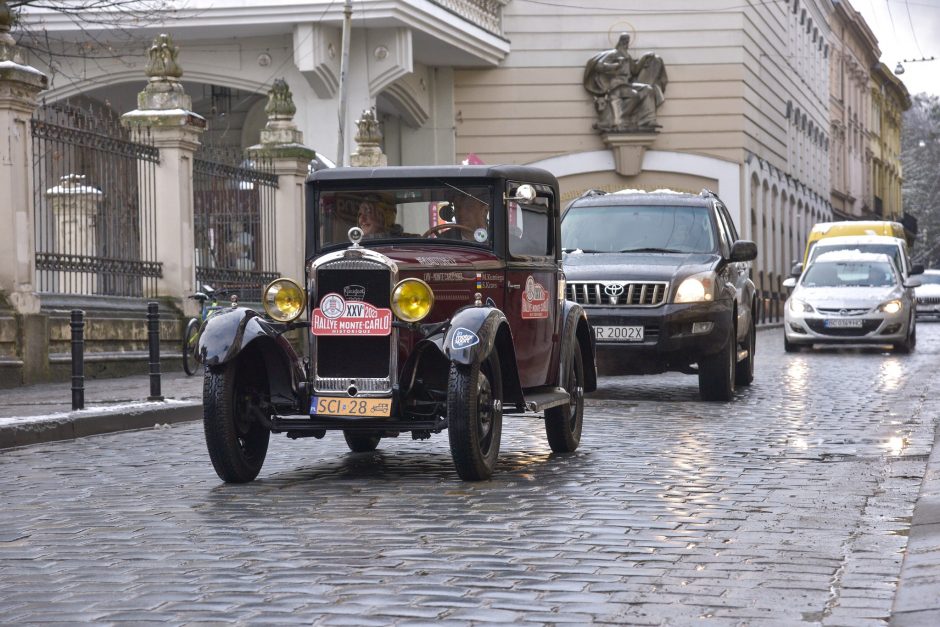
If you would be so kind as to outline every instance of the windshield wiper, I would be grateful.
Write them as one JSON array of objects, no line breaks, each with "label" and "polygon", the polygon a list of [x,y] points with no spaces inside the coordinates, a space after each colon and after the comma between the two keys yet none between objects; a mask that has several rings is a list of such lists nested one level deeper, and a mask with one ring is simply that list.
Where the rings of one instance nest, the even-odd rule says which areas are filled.
[{"label": "windshield wiper", "polygon": [[652,252],[675,253],[683,253],[687,251],[683,251],[675,249],[654,247],[646,247],[642,248],[624,249],[617,252],[624,253],[633,253]]}]

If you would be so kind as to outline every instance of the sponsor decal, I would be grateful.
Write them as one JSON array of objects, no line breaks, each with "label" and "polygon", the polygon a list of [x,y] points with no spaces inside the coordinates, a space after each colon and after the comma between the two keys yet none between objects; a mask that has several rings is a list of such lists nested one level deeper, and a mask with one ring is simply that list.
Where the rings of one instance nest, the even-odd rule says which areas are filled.
[{"label": "sponsor decal", "polygon": [[427,272],[423,274],[425,282],[429,283],[434,282],[463,282],[465,279],[464,273],[460,272]]},{"label": "sponsor decal", "polygon": [[479,343],[479,337],[474,332],[462,327],[458,327],[452,336],[451,345],[452,349],[459,350],[468,348]]},{"label": "sponsor decal", "polygon": [[343,288],[343,295],[346,301],[363,301],[365,298],[365,287],[360,285],[348,285]]},{"label": "sponsor decal", "polygon": [[485,243],[488,239],[488,232],[486,228],[477,228],[474,232],[474,237],[475,241],[479,243]]},{"label": "sponsor decal", "polygon": [[437,266],[458,266],[457,261],[453,258],[442,256],[420,256],[415,258],[420,265]]},{"label": "sponsor decal", "polygon": [[477,272],[476,277],[476,281],[475,286],[477,290],[482,290],[483,288],[482,274]]},{"label": "sponsor decal", "polygon": [[347,301],[344,297],[336,293],[329,293],[320,300],[320,307],[314,309],[311,321],[311,331],[314,336],[386,336],[390,334],[392,323],[392,313],[390,309],[379,309],[369,303],[356,300]]},{"label": "sponsor decal", "polygon": [[525,287],[522,293],[521,312],[522,319],[543,319],[548,318],[549,312],[548,293],[544,286],[538,282],[530,275],[526,280]]}]

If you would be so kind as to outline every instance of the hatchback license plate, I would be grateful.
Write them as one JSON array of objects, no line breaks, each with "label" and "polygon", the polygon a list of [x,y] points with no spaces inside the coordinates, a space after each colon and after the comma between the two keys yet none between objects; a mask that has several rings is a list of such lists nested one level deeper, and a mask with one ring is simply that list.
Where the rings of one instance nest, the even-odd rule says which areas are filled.
[{"label": "hatchback license plate", "polygon": [[863,324],[863,320],[859,319],[827,319],[823,321],[826,328],[862,328]]},{"label": "hatchback license plate", "polygon": [[362,399],[327,397],[311,397],[310,415],[347,416],[376,417],[390,417],[391,399]]},{"label": "hatchback license plate", "polygon": [[640,342],[644,340],[644,326],[594,326],[596,340],[600,341],[619,342]]}]

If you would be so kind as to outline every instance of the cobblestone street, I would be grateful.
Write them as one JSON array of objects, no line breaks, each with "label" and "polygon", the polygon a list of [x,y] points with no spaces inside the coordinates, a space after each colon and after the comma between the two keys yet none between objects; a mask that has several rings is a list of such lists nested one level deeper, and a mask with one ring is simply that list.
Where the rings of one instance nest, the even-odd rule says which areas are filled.
[{"label": "cobblestone street", "polygon": [[500,466],[492,482],[461,483],[453,469],[445,432],[421,443],[404,436],[382,442],[377,453],[350,454],[340,433],[299,441],[273,435],[267,461],[254,484],[222,485],[211,467],[199,422],[0,451],[0,622],[220,622],[379,625],[502,623],[527,624],[688,624],[711,618],[714,624],[884,624],[890,618],[915,503],[932,446],[940,402],[940,324],[921,324],[917,350],[909,357],[873,349],[784,354],[781,329],[760,331],[755,382],[731,403],[702,403],[694,376],[604,378],[588,402],[582,445],[573,456],[552,456],[538,419],[506,417]]}]

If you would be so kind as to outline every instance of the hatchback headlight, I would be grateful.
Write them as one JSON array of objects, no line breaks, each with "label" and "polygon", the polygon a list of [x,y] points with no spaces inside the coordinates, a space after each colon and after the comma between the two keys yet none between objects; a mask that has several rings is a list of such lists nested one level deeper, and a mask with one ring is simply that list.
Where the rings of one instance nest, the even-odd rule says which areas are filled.
[{"label": "hatchback headlight", "polygon": [[676,292],[674,303],[682,303],[709,302],[714,300],[715,294],[715,274],[712,272],[703,272],[688,277],[681,282]]},{"label": "hatchback headlight", "polygon": [[306,305],[306,297],[304,291],[295,281],[285,278],[279,278],[270,283],[264,290],[263,305],[266,312],[271,318],[279,322],[291,322],[302,314]]},{"label": "hatchback headlight", "polygon": [[893,314],[897,313],[902,310],[903,306],[902,302],[898,300],[892,300],[882,304],[877,308],[881,311],[889,314]]},{"label": "hatchback headlight", "polygon": [[790,298],[788,302],[790,311],[794,313],[810,313],[814,311],[814,308],[808,303],[804,301],[797,298]]},{"label": "hatchback headlight", "polygon": [[393,290],[391,300],[391,309],[398,318],[406,322],[417,322],[425,318],[430,312],[434,303],[434,296],[433,291],[428,284],[417,278],[408,278],[399,282]]}]

